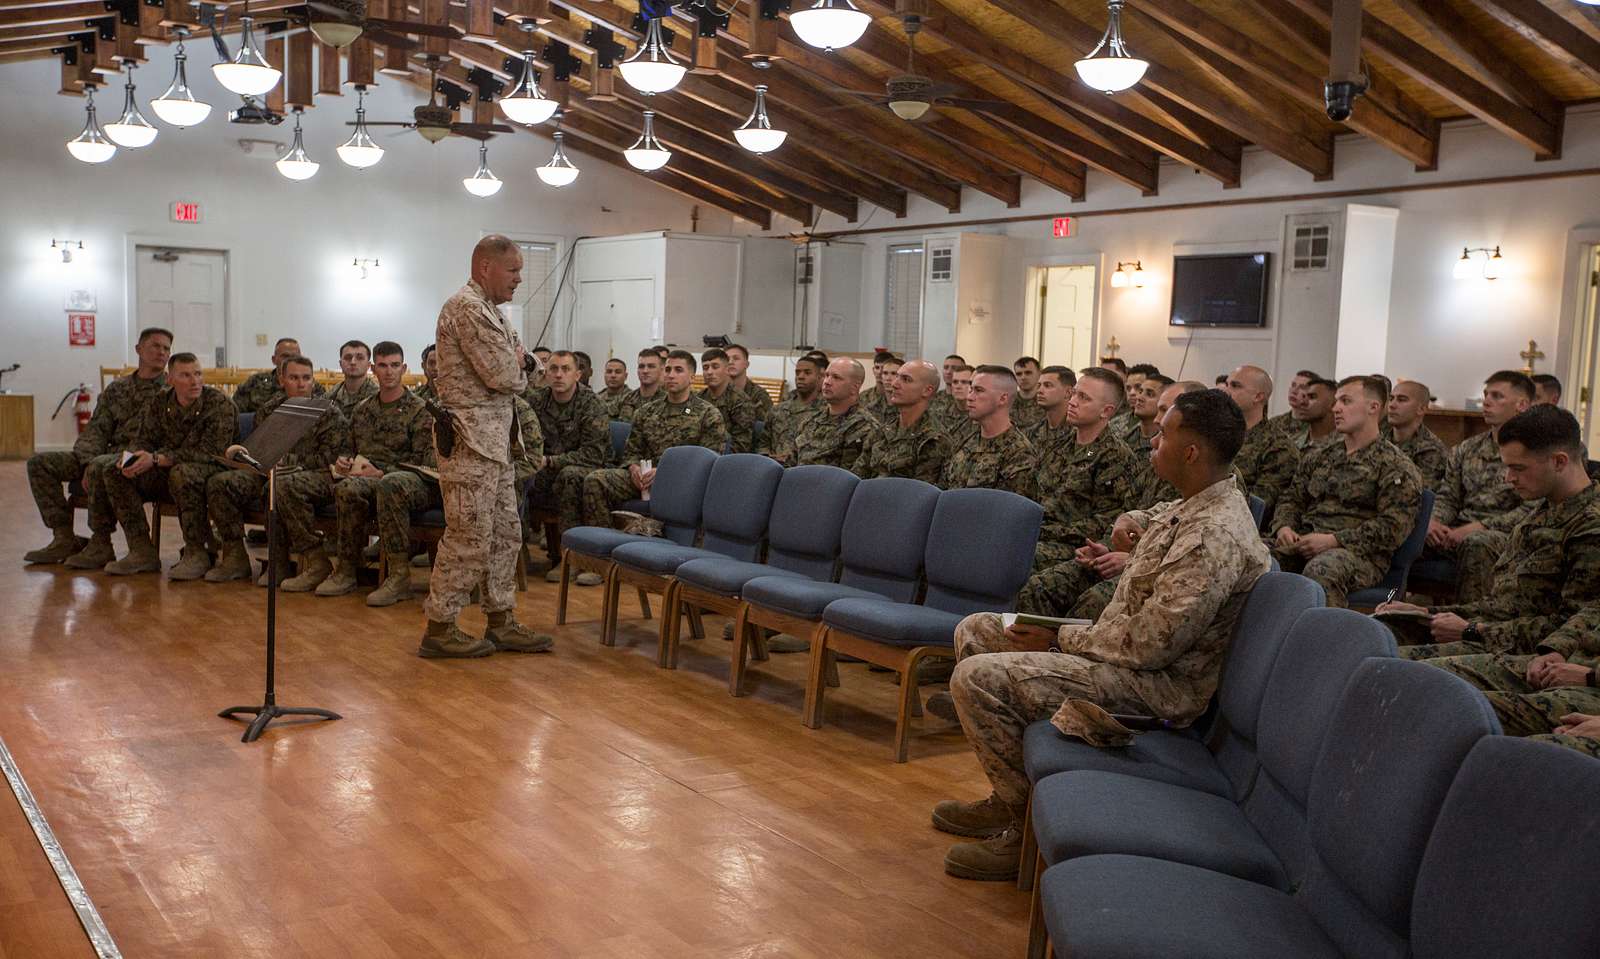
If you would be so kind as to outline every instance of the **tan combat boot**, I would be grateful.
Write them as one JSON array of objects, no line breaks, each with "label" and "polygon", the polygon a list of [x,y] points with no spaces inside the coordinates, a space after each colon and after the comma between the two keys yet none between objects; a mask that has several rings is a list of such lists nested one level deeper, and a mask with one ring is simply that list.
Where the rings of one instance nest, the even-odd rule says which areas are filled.
[{"label": "tan combat boot", "polygon": [[202,548],[184,547],[179,560],[168,572],[168,578],[175,581],[189,581],[201,579],[213,568],[213,558],[210,552]]},{"label": "tan combat boot", "polygon": [[488,613],[488,625],[485,638],[493,643],[497,650],[503,651],[533,653],[552,650],[554,643],[554,637],[547,634],[535,633],[516,621],[511,611]]},{"label": "tan combat boot", "polygon": [[333,560],[333,572],[317,586],[315,592],[318,597],[328,597],[345,595],[355,590],[358,584],[356,565],[343,558],[337,557]]},{"label": "tan combat boot", "polygon": [[941,831],[954,835],[971,838],[990,838],[1002,833],[1017,820],[1015,812],[992,795],[975,803],[956,800],[945,800],[938,803],[932,813],[932,825]]},{"label": "tan combat boot", "polygon": [[332,566],[324,546],[319,545],[301,555],[301,570],[299,574],[285,581],[280,581],[280,588],[287,592],[307,592],[313,590],[332,574]]},{"label": "tan combat boot", "polygon": [[387,577],[377,589],[367,595],[365,601],[369,607],[386,607],[411,598],[411,569],[409,557],[405,553],[388,554],[387,561]]},{"label": "tan combat boot", "polygon": [[223,543],[221,559],[203,576],[207,582],[218,583],[250,578],[254,570],[243,538]]},{"label": "tan combat boot", "polygon": [[424,658],[477,658],[491,655],[496,649],[495,643],[486,638],[480,639],[464,633],[456,625],[454,621],[440,622],[429,620],[418,651],[418,656]]},{"label": "tan combat boot", "polygon": [[24,553],[25,563],[36,564],[55,564],[63,562],[83,549],[87,542],[84,538],[76,536],[71,526],[54,530],[51,542],[44,547]]},{"label": "tan combat boot", "polygon": [[947,853],[944,864],[946,873],[954,877],[980,881],[1014,881],[1018,876],[1023,842],[1020,826],[1012,825],[995,837],[975,842],[955,844]]},{"label": "tan combat boot", "polygon": [[[289,578],[290,572],[289,555],[285,550],[275,564],[277,568],[277,579],[280,586]],[[261,572],[256,580],[256,585],[263,588],[268,587],[272,564],[263,561]]]},{"label": "tan combat boot", "polygon": [[65,560],[64,566],[77,569],[101,569],[115,559],[110,533],[94,533],[85,547]]},{"label": "tan combat boot", "polygon": [[107,573],[113,575],[128,575],[146,572],[158,572],[162,569],[159,554],[150,540],[141,537],[132,540],[129,551],[122,559],[108,563],[104,568]]}]

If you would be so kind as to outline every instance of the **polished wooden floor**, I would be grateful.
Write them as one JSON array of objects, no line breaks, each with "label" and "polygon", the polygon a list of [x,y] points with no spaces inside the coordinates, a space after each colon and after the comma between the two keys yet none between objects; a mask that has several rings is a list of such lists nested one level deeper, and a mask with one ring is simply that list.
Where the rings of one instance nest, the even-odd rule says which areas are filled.
[{"label": "polished wooden floor", "polygon": [[[915,721],[910,764],[889,761],[896,687],[884,675],[845,665],[819,731],[800,725],[805,656],[777,656],[752,668],[748,698],[729,698],[720,619],[707,617],[708,639],[685,642],[677,672],[656,668],[654,630],[626,596],[618,648],[598,647],[598,589],[574,589],[575,612],[553,654],[438,663],[413,656],[423,623],[419,600],[375,611],[353,597],[285,596],[280,603],[280,702],[342,711],[342,722],[274,728],[257,744],[240,744],[240,727],[214,716],[219,707],[260,701],[264,591],[242,584],[171,583],[152,575],[124,579],[21,565],[20,554],[48,539],[31,504],[21,463],[0,463],[0,735],[5,739],[124,954],[130,957],[374,956],[735,957],[1017,956],[1023,951],[1027,900],[1010,885],[958,882],[940,870],[948,838],[928,826],[929,807],[941,797],[982,797],[987,786],[958,729],[929,716]],[[0,789],[0,957],[91,956],[75,918],[9,794]],[[518,603],[523,622],[552,624],[555,589],[537,577]],[[171,519],[164,540],[172,562],[180,537]]]}]

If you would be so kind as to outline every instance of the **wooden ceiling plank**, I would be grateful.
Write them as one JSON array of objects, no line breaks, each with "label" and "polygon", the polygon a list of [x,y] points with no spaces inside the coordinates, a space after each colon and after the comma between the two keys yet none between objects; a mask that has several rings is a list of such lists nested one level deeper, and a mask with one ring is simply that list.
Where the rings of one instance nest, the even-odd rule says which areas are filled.
[{"label": "wooden ceiling plank", "polygon": [[20,27],[67,23],[81,25],[84,20],[108,15],[104,4],[96,2],[44,7],[25,7],[0,11],[0,27]]},{"label": "wooden ceiling plank", "polygon": [[339,49],[330,45],[317,42],[318,69],[316,94],[338,96],[342,94],[340,62],[341,58]]},{"label": "wooden ceiling plank", "polygon": [[288,63],[284,81],[285,101],[288,106],[309,109],[315,106],[314,64],[316,41],[313,35],[309,31],[288,37]]},{"label": "wooden ceiling plank", "polygon": [[[286,66],[286,52],[287,42],[285,38],[279,37],[267,40],[263,45],[264,53],[268,64],[282,72]],[[280,79],[263,97],[267,109],[275,113],[283,113],[285,108],[286,84]]]},{"label": "wooden ceiling plank", "polygon": [[[1600,83],[1600,41],[1544,4],[1533,0],[1475,0],[1476,4],[1505,26],[1563,65]],[[1573,4],[1587,9],[1591,15],[1596,14],[1595,7]]]},{"label": "wooden ceiling plank", "polygon": [[349,45],[347,49],[346,81],[349,85],[370,87],[376,85],[375,73],[374,50],[372,42],[363,36]]},{"label": "wooden ceiling plank", "polygon": [[1399,9],[1424,28],[1492,89],[1508,100],[1523,103],[1548,121],[1560,116],[1560,104],[1539,82],[1486,36],[1472,26],[1445,0],[1392,0]]},{"label": "wooden ceiling plank", "polygon": [[1064,134],[1072,136],[1068,131],[1044,121],[1029,110],[1013,104],[1007,109],[986,111],[986,118],[1013,130],[1023,133],[1055,150],[1079,157],[1090,165],[1139,190],[1145,197],[1157,194],[1159,165],[1153,162],[1148,167],[1134,159],[1081,137],[1074,137],[1070,142],[1060,142],[1057,138]]}]

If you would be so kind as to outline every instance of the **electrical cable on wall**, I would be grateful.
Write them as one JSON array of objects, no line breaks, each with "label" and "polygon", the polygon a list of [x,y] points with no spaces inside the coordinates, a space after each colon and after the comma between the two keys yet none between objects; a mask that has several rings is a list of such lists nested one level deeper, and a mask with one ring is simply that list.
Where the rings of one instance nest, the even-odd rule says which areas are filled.
[{"label": "electrical cable on wall", "polygon": [[[536,349],[542,345],[546,334],[553,319],[557,303],[559,302],[560,291],[570,270],[577,245],[585,240],[594,238],[590,236],[580,236],[573,241],[560,261],[551,270],[530,295],[530,299],[539,293],[553,276],[560,270],[561,276],[546,319],[531,348]],[[568,332],[570,338],[570,322]]]}]

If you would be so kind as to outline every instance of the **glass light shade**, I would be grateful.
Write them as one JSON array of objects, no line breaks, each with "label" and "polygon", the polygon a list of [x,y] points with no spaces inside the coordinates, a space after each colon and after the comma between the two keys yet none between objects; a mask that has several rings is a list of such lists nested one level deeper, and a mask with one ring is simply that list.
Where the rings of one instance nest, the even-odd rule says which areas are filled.
[{"label": "glass light shade", "polygon": [[914,121],[925,115],[931,106],[927,101],[919,100],[891,100],[888,105],[892,112],[901,119],[909,121]]},{"label": "glass light shade", "polygon": [[1147,282],[1147,275],[1141,266],[1136,266],[1130,277],[1130,283],[1135,288],[1143,288]]},{"label": "glass light shade", "polygon": [[364,31],[361,25],[338,21],[314,22],[309,23],[310,32],[321,42],[337,48],[343,48],[354,42]]},{"label": "glass light shade", "polygon": [[866,13],[857,9],[847,0],[820,0],[813,7],[790,14],[790,24],[801,40],[809,45],[829,51],[850,46],[862,36],[872,20]]},{"label": "glass light shade", "polygon": [[258,96],[264,94],[277,85],[282,75],[281,71],[267,63],[260,51],[256,49],[253,33],[253,18],[244,15],[241,19],[242,27],[239,51],[231,61],[214,64],[212,70],[215,77],[227,90],[242,96]]},{"label": "glass light shade", "polygon": [[438,143],[452,134],[449,126],[418,125],[415,129],[424,139],[431,143]]},{"label": "glass light shade", "polygon": [[1469,253],[1464,250],[1460,258],[1455,261],[1453,269],[1453,278],[1460,280],[1470,278],[1474,272],[1473,264]]},{"label": "glass light shade", "polygon": [[1124,0],[1107,0],[1108,16],[1107,28],[1098,45],[1084,58],[1074,63],[1078,74],[1085,84],[1110,95],[1125,90],[1137,83],[1149,67],[1148,61],[1132,56],[1127,49],[1120,30],[1120,16]]},{"label": "glass light shade", "polygon": [[212,110],[210,105],[197,99],[187,84],[185,63],[187,58],[183,51],[183,45],[180,39],[175,58],[175,76],[169,88],[158,98],[151,101],[151,105],[158,118],[171,125],[181,128],[196,125],[204,120]]},{"label": "glass light shade", "polygon": [[131,148],[139,148],[149,145],[156,138],[158,131],[140,112],[136,103],[135,86],[133,79],[134,64],[130,63],[127,68],[128,74],[125,91],[125,103],[123,112],[117,120],[106,125],[104,132],[114,142],[120,146]]},{"label": "glass light shade", "polygon": [[514,89],[499,100],[502,113],[513,122],[528,125],[536,125],[544,122],[552,117],[560,104],[549,98],[540,87],[532,62],[532,51],[524,51],[523,75]]},{"label": "glass light shade", "polygon": [[359,169],[369,168],[380,161],[384,153],[371,136],[365,123],[364,90],[358,88],[358,107],[356,113],[356,125],[351,137],[335,150],[341,160],[349,166]]},{"label": "glass light shade", "polygon": [[1126,288],[1129,284],[1129,274],[1119,266],[1110,277],[1110,285],[1114,288]]},{"label": "glass light shade", "polygon": [[483,197],[491,196],[499,192],[504,184],[489,169],[487,165],[487,144],[481,144],[479,150],[479,161],[477,169],[473,175],[462,179],[463,187],[474,196]]},{"label": "glass light shade", "polygon": [[659,17],[649,21],[645,42],[627,59],[616,65],[624,80],[642,94],[651,94],[667,92],[675,88],[687,72],[687,67],[675,60],[662,39]]},{"label": "glass light shade", "polygon": [[321,165],[311,160],[303,145],[301,122],[302,109],[295,108],[296,121],[291,149],[275,163],[279,173],[290,180],[301,181],[314,177]]},{"label": "glass light shade", "polygon": [[1494,280],[1500,278],[1504,262],[1497,247],[1492,253],[1487,255],[1482,273],[1484,280]]},{"label": "glass light shade", "polygon": [[82,162],[91,163],[102,163],[112,158],[116,151],[116,145],[105,137],[96,120],[92,86],[87,88],[86,124],[78,136],[68,141],[66,145],[71,155]]},{"label": "glass light shade", "polygon": [[550,161],[536,170],[538,176],[545,184],[556,187],[562,187],[569,185],[577,179],[580,171],[565,155],[562,143],[562,134],[558,131],[555,135],[555,150]]},{"label": "glass light shade", "polygon": [[760,155],[776,150],[784,141],[787,135],[786,131],[773,128],[766,107],[765,95],[767,88],[763,83],[755,86],[756,98],[751,114],[742,125],[733,131],[736,140],[745,150]]},{"label": "glass light shade", "polygon": [[643,131],[639,139],[624,151],[625,160],[637,170],[648,172],[662,168],[670,160],[672,153],[655,136],[653,129],[654,111],[645,111]]}]

